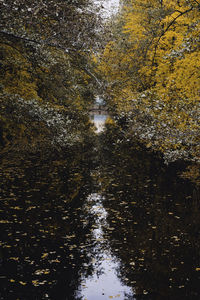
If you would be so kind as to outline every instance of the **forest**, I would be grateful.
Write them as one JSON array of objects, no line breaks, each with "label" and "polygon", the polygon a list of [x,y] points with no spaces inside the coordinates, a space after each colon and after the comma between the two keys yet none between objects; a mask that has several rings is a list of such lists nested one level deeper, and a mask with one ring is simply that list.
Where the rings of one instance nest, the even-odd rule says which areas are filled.
[{"label": "forest", "polygon": [[154,0],[148,1],[135,1],[127,0],[121,1],[118,12],[113,18],[101,19],[101,12],[92,2],[84,0],[78,1],[31,1],[1,1],[1,52],[0,56],[1,70],[1,108],[0,141],[2,149],[28,147],[38,148],[49,145],[58,148],[81,138],[82,127],[86,126],[88,111],[98,92],[104,98],[114,121],[121,126],[128,138],[137,138],[148,148],[163,153],[166,162],[174,161],[181,159],[199,163],[199,132],[200,68],[199,49],[200,45],[199,34],[200,26],[199,21],[200,13],[199,2],[195,0],[167,1]]},{"label": "forest", "polygon": [[200,43],[199,37],[200,25],[199,19],[200,13],[198,1],[156,1],[151,1],[123,1],[123,5],[113,24],[113,39],[108,42],[100,59],[98,67],[105,81],[107,100],[109,107],[121,121],[126,123],[126,132],[130,136],[136,135],[147,147],[162,151],[166,160],[173,161],[181,158],[199,162],[199,131],[200,67],[199,53]]},{"label": "forest", "polygon": [[200,300],[200,242],[199,238],[200,226],[200,147],[199,107],[200,101],[200,0],[0,0],[0,226],[0,300],[112,300]]},{"label": "forest", "polygon": [[91,56],[98,44],[97,25],[99,34],[101,29],[97,13],[89,1],[40,1],[20,1],[1,1],[1,19],[0,30],[1,42],[0,59],[1,71],[0,80],[1,100],[0,138],[1,150],[5,153],[12,151],[34,152],[54,149],[58,150],[83,140],[83,132],[89,128],[87,113],[94,97],[94,81],[92,72],[93,66]]}]

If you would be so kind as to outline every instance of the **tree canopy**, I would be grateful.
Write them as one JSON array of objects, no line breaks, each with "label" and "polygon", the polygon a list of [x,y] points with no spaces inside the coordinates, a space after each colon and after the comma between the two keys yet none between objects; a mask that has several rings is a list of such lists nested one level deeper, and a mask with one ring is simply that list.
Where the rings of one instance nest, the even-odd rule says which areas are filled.
[{"label": "tree canopy", "polygon": [[0,103],[1,107],[0,138],[2,147],[17,143],[21,145],[26,144],[34,144],[38,139],[42,145],[46,141],[52,146],[53,141],[59,141],[59,145],[65,145],[80,137],[81,124],[85,122],[84,112],[93,100],[93,86],[95,86],[95,77],[93,70],[92,54],[98,46],[101,27],[99,15],[90,1],[85,0],[77,1],[72,0],[34,1],[0,1],[0,7],[1,14],[0,21],[0,63],[1,67],[0,84]]},{"label": "tree canopy", "polygon": [[[173,1],[168,0],[134,1],[125,1],[120,15],[115,23],[113,30],[113,37],[107,45],[102,56],[99,67],[105,79],[111,107],[117,109],[118,113],[130,116],[132,132],[140,137],[147,145],[163,151],[173,159],[177,151],[183,156],[197,159],[198,155],[199,132],[198,121],[199,117],[198,112],[199,108],[200,92],[199,88],[200,84],[200,62],[199,57],[200,45],[199,41],[200,23],[200,2],[191,0]],[[174,151],[168,153],[169,149]]]}]

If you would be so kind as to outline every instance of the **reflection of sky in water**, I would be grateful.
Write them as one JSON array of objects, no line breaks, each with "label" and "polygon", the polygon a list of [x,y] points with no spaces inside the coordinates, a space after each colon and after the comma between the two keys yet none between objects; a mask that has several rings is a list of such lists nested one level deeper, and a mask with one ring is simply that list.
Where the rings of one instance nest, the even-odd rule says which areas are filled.
[{"label": "reflection of sky in water", "polygon": [[115,262],[112,256],[104,252],[104,256],[100,259],[102,259],[101,265],[97,268],[102,268],[102,272],[104,272],[105,273],[99,275],[95,274],[91,276],[92,277],[82,281],[83,286],[82,291],[83,299],[92,300],[105,299],[109,299],[109,296],[111,296],[118,299],[124,300],[125,298],[125,294],[131,294],[131,290],[128,286],[123,286],[121,282],[119,280],[116,274],[116,270],[118,267],[118,262]]},{"label": "reflection of sky in water", "polygon": [[82,278],[81,289],[80,293],[83,299],[91,300],[110,299],[119,299],[124,300],[126,295],[132,295],[131,288],[122,284],[117,276],[117,270],[120,266],[119,261],[112,255],[107,243],[106,239],[104,239],[102,226],[103,228],[109,227],[106,218],[107,214],[102,204],[101,196],[97,194],[90,194],[92,195],[88,198],[88,202],[86,206],[88,211],[93,214],[94,217],[96,217],[96,227],[93,231],[93,236],[95,243],[97,241],[96,250],[102,254],[96,258],[98,259],[94,258],[93,263],[94,270],[93,274],[88,278]]},{"label": "reflection of sky in water", "polygon": [[106,115],[98,115],[96,114],[91,118],[95,125],[96,129],[96,131],[97,133],[102,131],[104,127],[105,122],[108,116]]}]

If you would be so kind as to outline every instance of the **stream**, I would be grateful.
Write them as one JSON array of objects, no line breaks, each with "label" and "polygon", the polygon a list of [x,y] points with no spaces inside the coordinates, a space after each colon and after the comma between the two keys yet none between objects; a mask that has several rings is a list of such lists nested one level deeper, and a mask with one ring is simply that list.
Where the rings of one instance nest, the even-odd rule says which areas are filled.
[{"label": "stream", "polygon": [[93,145],[89,142],[83,146],[68,151],[60,157],[52,154],[51,158],[33,156],[24,158],[2,159],[0,170],[0,223],[1,227],[0,246],[0,300],[90,300],[109,299],[134,300],[200,300],[200,242],[199,238],[200,218],[199,190],[196,185],[180,177],[183,167],[180,163],[166,166],[160,158],[144,149],[135,142],[124,141],[119,132],[103,132],[106,116],[93,115],[93,119],[96,126],[96,140]]}]

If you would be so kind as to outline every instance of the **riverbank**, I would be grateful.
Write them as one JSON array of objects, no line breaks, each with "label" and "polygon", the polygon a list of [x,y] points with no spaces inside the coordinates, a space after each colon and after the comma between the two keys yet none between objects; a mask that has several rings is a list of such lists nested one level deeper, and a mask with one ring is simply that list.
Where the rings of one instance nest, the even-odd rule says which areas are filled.
[{"label": "riverbank", "polygon": [[[199,156],[197,156],[197,151],[198,145],[196,142],[193,149],[192,144],[195,139],[195,135],[192,139],[190,134],[187,136],[188,142],[191,138],[190,144],[182,147],[182,145],[180,142],[178,147],[173,147],[175,140],[173,134],[170,139],[173,140],[173,143],[168,143],[167,138],[170,134],[170,130],[167,128],[161,128],[156,127],[156,123],[150,125],[150,121],[147,117],[143,116],[143,118],[137,114],[137,116],[130,113],[123,113],[119,114],[116,114],[107,120],[105,125],[106,133],[111,139],[113,144],[123,144],[129,143],[135,145],[135,149],[139,148],[151,153],[155,154],[159,158],[161,158],[166,165],[170,164],[179,166],[183,165],[182,172],[182,176],[188,178],[194,182],[199,185],[200,183],[200,163]],[[181,141],[181,132],[179,138],[178,131],[175,138]],[[195,156],[191,156],[194,151],[195,149]]]},{"label": "riverbank", "polygon": [[196,163],[200,163],[199,141],[198,112],[198,107],[196,107],[196,116],[193,121],[197,124],[192,128],[191,124],[186,124],[184,128],[179,127],[174,123],[170,124],[166,122],[166,120],[161,121],[161,117],[159,114],[156,118],[148,107],[144,109],[144,104],[142,104],[140,108],[137,109],[133,107],[126,110],[121,109],[117,110],[112,108],[112,105],[110,109],[114,111],[112,117],[113,121],[110,120],[110,124],[113,124],[113,126],[117,126],[124,134],[127,139],[135,138],[137,139],[148,148],[152,149],[152,150],[161,152],[163,156],[166,163],[169,163],[180,159]]}]

